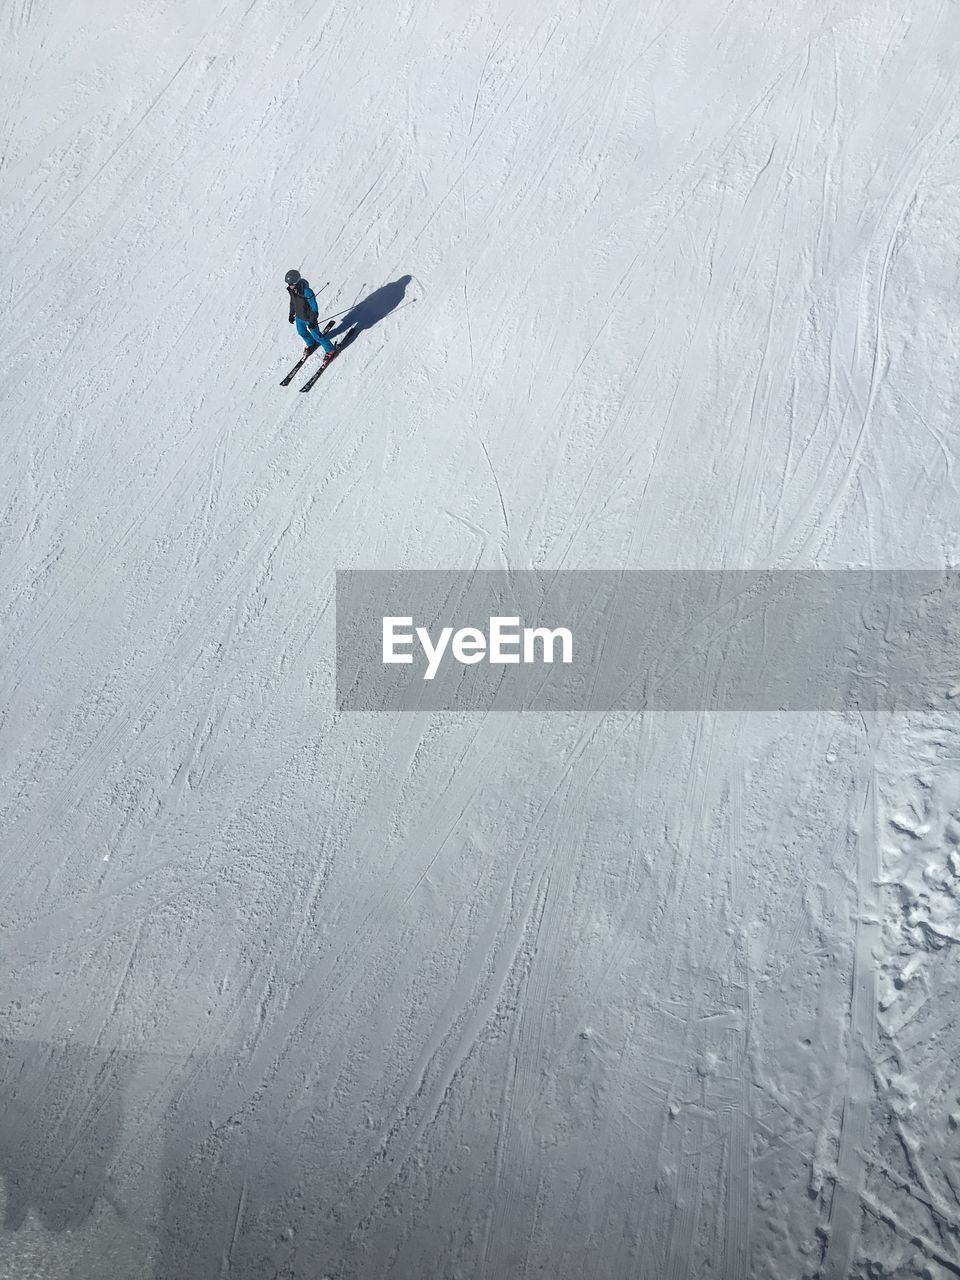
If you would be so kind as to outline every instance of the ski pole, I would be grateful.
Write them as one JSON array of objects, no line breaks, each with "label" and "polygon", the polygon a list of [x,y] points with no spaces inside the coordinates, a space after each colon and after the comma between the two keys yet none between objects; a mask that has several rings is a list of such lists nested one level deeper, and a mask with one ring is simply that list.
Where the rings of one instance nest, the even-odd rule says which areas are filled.
[{"label": "ski pole", "polygon": [[335,319],[355,309],[355,306],[350,306],[339,312],[326,316],[323,321],[318,321],[318,323],[324,323],[330,320]]}]

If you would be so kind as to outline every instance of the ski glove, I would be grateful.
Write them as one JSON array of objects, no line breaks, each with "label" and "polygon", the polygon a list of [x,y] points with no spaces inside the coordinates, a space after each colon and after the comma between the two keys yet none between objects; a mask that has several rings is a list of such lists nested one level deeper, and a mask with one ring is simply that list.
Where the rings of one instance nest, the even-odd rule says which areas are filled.
[{"label": "ski glove", "polygon": [[293,324],[294,322],[294,317],[291,313],[288,317],[288,323]]}]

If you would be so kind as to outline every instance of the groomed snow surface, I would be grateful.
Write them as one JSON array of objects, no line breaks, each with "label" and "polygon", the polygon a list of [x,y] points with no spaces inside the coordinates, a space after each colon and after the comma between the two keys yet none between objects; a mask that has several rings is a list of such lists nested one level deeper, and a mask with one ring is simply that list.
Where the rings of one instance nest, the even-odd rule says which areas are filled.
[{"label": "groomed snow surface", "polygon": [[[2,1280],[473,1280],[834,1280],[960,1276],[960,744],[957,700],[937,684],[924,714],[334,715],[334,571],[338,568],[894,568],[958,565],[960,16],[954,3],[586,0],[293,4],[270,0],[7,0],[0,8],[0,192],[5,296],[0,317],[0,717],[0,1171]],[[298,354],[281,279],[295,265],[319,288],[323,316],[365,303],[365,328],[308,397],[277,385]]]}]

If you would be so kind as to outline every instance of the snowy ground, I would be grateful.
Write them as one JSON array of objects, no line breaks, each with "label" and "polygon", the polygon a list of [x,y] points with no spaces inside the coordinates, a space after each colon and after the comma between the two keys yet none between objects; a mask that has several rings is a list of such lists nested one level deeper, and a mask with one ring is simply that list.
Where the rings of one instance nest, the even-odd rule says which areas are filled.
[{"label": "snowy ground", "polygon": [[[737,1],[322,4],[6,0],[0,7],[0,220],[6,299],[0,319],[0,949],[0,1278],[398,1280],[948,1277],[960,1275],[960,750],[956,703],[933,688],[929,714],[888,718],[830,715],[334,716],[333,572],[345,567],[933,567],[960,563],[957,478],[960,15],[951,3]],[[276,385],[297,354],[281,278],[295,264],[318,286],[324,315],[368,299],[368,326],[308,398]]]}]

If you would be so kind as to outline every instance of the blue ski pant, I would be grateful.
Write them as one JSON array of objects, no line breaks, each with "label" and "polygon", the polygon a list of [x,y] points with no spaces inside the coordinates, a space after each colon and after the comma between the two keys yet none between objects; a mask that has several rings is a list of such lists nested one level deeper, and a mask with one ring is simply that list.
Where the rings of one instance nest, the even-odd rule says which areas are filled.
[{"label": "blue ski pant", "polygon": [[319,345],[326,355],[335,350],[333,344],[320,332],[318,327],[311,326],[305,321],[297,316],[296,321],[296,330],[303,341],[307,344]]}]

